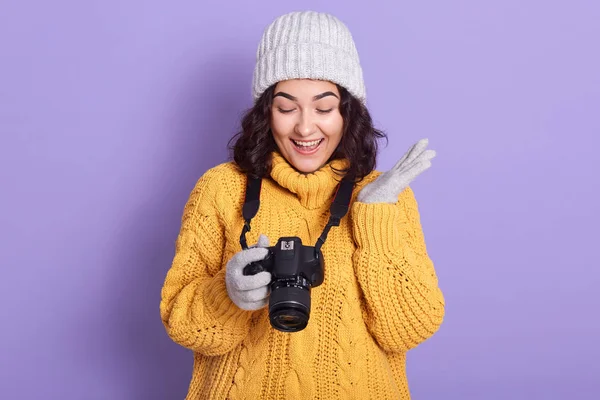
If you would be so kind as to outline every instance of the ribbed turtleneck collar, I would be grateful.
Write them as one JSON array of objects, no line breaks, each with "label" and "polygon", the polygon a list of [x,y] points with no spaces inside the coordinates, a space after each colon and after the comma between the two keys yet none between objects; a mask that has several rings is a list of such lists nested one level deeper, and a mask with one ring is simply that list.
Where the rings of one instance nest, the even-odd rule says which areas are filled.
[{"label": "ribbed turtleneck collar", "polygon": [[330,161],[317,170],[311,173],[305,174],[298,171],[277,151],[272,151],[272,164],[271,177],[281,186],[289,190],[297,195],[302,205],[308,209],[315,209],[330,203],[341,178],[341,176],[331,169],[331,165],[338,170],[347,168],[349,164],[348,159],[341,159]]}]

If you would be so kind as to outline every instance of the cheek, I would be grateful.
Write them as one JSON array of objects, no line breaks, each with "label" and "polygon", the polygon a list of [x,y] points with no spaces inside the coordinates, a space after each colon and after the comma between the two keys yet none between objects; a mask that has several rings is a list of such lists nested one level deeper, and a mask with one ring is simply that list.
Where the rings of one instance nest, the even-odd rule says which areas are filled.
[{"label": "cheek", "polygon": [[338,113],[330,116],[322,121],[322,131],[326,134],[332,138],[342,137],[341,136],[343,129],[343,117]]},{"label": "cheek", "polygon": [[278,116],[272,116],[270,125],[274,136],[279,138],[283,138],[289,134],[290,129],[292,129],[290,122],[285,119]]}]

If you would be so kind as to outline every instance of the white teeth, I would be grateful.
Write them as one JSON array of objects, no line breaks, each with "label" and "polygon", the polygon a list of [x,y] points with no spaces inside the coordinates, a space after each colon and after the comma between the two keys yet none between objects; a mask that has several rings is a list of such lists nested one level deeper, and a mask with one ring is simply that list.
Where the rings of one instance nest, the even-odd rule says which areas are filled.
[{"label": "white teeth", "polygon": [[292,140],[294,143],[300,146],[309,147],[317,144],[323,139],[319,139],[319,140],[308,142],[298,142],[294,140]]}]

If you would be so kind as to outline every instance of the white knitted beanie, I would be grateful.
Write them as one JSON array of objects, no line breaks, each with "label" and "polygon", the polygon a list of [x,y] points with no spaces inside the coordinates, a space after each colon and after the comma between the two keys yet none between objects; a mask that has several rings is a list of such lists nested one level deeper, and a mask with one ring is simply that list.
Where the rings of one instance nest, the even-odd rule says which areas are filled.
[{"label": "white knitted beanie", "polygon": [[341,21],[332,15],[311,11],[290,12],[277,18],[265,29],[257,51],[257,60],[253,77],[253,96],[255,102],[267,88],[280,81],[305,78],[319,80],[327,80],[341,85],[364,104],[366,99],[365,88],[358,53],[350,31]]}]

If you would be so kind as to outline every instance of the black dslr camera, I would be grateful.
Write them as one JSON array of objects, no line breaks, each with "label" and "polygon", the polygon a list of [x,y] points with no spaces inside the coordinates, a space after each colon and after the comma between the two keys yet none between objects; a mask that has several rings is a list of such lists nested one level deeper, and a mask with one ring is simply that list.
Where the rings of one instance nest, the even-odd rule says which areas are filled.
[{"label": "black dslr camera", "polygon": [[[330,208],[330,218],[315,246],[304,246],[299,237],[293,236],[279,238],[275,246],[268,247],[268,255],[262,260],[251,263],[244,267],[243,275],[253,275],[265,270],[271,273],[272,279],[270,284],[269,311],[271,325],[276,329],[285,332],[296,332],[302,330],[307,326],[310,314],[311,301],[310,294],[311,288],[319,286],[323,283],[325,266],[321,248],[331,227],[338,226],[342,217],[347,213],[354,184],[351,180],[344,178],[338,186],[335,196]],[[260,197],[261,179],[248,177],[245,200],[242,211],[245,222],[240,238],[240,243],[243,249],[248,249],[245,236],[250,229],[250,221],[258,211],[260,203]]]},{"label": "black dslr camera", "polygon": [[310,294],[310,288],[319,286],[324,281],[324,265],[321,251],[316,252],[314,246],[304,246],[299,237],[281,237],[276,245],[268,248],[269,252],[263,260],[248,264],[243,271],[243,275],[253,275],[262,271],[269,271],[272,275],[272,280],[270,285],[271,293],[269,299],[269,315],[272,326],[281,331],[288,332],[293,332],[301,330],[307,326],[309,318],[311,301]]}]

